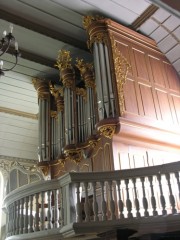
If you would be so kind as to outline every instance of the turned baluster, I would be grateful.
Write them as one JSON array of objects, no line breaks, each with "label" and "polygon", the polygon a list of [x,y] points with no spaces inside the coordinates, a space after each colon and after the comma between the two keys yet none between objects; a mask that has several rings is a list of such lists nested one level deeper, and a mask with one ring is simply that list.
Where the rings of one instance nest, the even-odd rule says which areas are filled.
[{"label": "turned baluster", "polygon": [[166,204],[162,189],[161,179],[161,175],[159,174],[158,173],[157,177],[159,185],[160,195],[160,200],[161,204],[163,211],[162,209],[162,214],[165,215],[167,214],[167,212],[165,208],[166,208]]},{"label": "turned baluster", "polygon": [[144,216],[147,217],[149,216],[149,213],[147,209],[148,209],[148,204],[146,196],[145,188],[144,183],[145,180],[144,177],[139,178],[141,179],[142,186],[143,196],[142,203],[143,201],[144,212]]},{"label": "turned baluster", "polygon": [[16,225],[17,211],[17,202],[16,201],[14,202],[14,206],[13,213],[14,211],[13,222],[13,235],[17,234],[16,233]]},{"label": "turned baluster", "polygon": [[59,217],[59,224],[62,228],[64,226],[64,222],[63,219],[64,221],[64,217],[63,202],[63,198],[62,187],[59,191],[60,204]]},{"label": "turned baluster", "polygon": [[170,174],[168,173],[164,176],[166,176],[166,179],[168,183],[169,193],[169,198],[172,209],[172,214],[178,213],[177,212],[177,211],[175,207],[175,199],[173,194],[172,191],[170,179]]},{"label": "turned baluster", "polygon": [[21,215],[20,220],[21,218],[20,223],[21,221],[20,230],[20,234],[23,234],[24,224],[24,199],[23,197],[20,201],[21,205]]},{"label": "turned baluster", "polygon": [[102,218],[103,222],[105,220],[107,220],[107,214],[106,216],[107,211],[107,207],[104,195],[104,182],[100,182],[101,188],[102,204],[101,202],[102,206]]},{"label": "turned baluster", "polygon": [[9,234],[11,237],[12,233],[12,203],[9,207]]},{"label": "turned baluster", "polygon": [[129,182],[129,179],[125,179],[126,191],[126,205],[128,213],[128,218],[132,218],[133,216],[131,212],[132,210],[132,205],[131,201],[129,197],[129,190],[128,186]]},{"label": "turned baluster", "polygon": [[180,185],[179,176],[179,172],[175,172],[175,175],[178,187],[179,193],[179,201],[180,199]]},{"label": "turned baluster", "polygon": [[153,177],[151,176],[148,177],[150,183],[151,195],[151,202],[153,210],[153,216],[157,216],[158,214],[157,210],[156,209],[156,200],[154,195],[153,182]]},{"label": "turned baluster", "polygon": [[112,187],[112,181],[108,181],[109,188],[110,198],[110,208],[111,216],[111,220],[115,220],[116,219],[115,212],[115,203],[113,197],[112,190],[113,192]]},{"label": "turned baluster", "polygon": [[35,231],[39,231],[40,230],[39,225],[39,193],[36,193],[35,196],[36,212],[35,215]]},{"label": "turned baluster", "polygon": [[41,192],[40,196],[41,194],[41,203],[40,207],[41,205],[40,212],[40,229],[41,231],[45,229],[45,217],[44,210],[45,212],[44,205],[44,192]]},{"label": "turned baluster", "polygon": [[90,221],[90,213],[89,206],[88,191],[88,183],[86,182],[82,183],[84,184],[85,198],[84,210],[85,212],[85,221],[88,222]]},{"label": "turned baluster", "polygon": [[28,233],[28,209],[29,197],[27,197],[29,196],[25,197],[25,209],[24,224],[24,228],[23,232],[26,233]]},{"label": "turned baluster", "polygon": [[54,228],[58,228],[59,226],[59,222],[58,221],[59,217],[58,212],[59,211],[58,208],[58,190],[55,190],[53,191],[54,195]]},{"label": "turned baluster", "polygon": [[141,217],[141,215],[139,211],[140,209],[138,196],[137,198],[137,194],[136,181],[135,177],[133,180],[132,178],[134,189],[135,198],[134,201],[136,209],[136,216],[137,218]]},{"label": "turned baluster", "polygon": [[33,196],[32,194],[29,198],[30,204],[29,206],[30,208],[29,223],[29,233],[33,232]]},{"label": "turned baluster", "polygon": [[7,236],[7,237],[10,236],[10,218],[11,220],[10,213],[10,204],[7,208],[7,218],[6,223],[7,223],[6,227],[7,229],[6,228]]},{"label": "turned baluster", "polygon": [[93,192],[93,207],[94,217],[94,221],[99,221],[98,212],[98,205],[96,195],[96,182],[92,182]]},{"label": "turned baluster", "polygon": [[20,200],[18,200],[17,203],[17,213],[16,226],[16,235],[19,235],[20,225]]},{"label": "turned baluster", "polygon": [[121,190],[120,187],[121,183],[120,180],[117,180],[116,183],[117,183],[118,193],[118,200],[119,214],[120,219],[123,219],[124,217],[123,210],[124,212],[124,204],[122,200],[121,194]]},{"label": "turned baluster", "polygon": [[80,183],[76,183],[76,194],[77,198],[76,209],[76,221],[78,222],[82,222],[82,209],[80,199]]},{"label": "turned baluster", "polygon": [[47,194],[48,198],[48,203],[47,218],[47,228],[50,229],[51,229],[51,208],[52,210],[51,205],[51,190],[48,190]]}]

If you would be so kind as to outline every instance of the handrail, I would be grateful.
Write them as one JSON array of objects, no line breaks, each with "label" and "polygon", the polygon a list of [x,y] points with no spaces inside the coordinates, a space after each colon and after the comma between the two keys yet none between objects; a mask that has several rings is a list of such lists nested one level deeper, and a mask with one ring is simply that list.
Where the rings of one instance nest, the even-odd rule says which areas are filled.
[{"label": "handrail", "polygon": [[24,186],[9,193],[4,200],[4,207],[7,213],[7,236],[23,234],[55,229],[64,227],[75,222],[79,223],[84,222],[95,222],[115,220],[119,219],[122,221],[126,218],[130,218],[135,220],[143,217],[156,216],[171,214],[171,215],[179,213],[178,205],[180,200],[180,182],[179,178],[180,168],[180,162],[169,163],[169,164],[143,168],[106,172],[90,172],[82,173],[70,172],[58,179],[43,181]]}]

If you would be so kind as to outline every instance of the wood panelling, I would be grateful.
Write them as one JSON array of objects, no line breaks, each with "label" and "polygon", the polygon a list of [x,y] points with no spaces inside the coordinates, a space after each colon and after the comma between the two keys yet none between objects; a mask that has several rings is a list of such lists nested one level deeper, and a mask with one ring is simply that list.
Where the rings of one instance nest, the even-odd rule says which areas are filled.
[{"label": "wood panelling", "polygon": [[149,78],[147,70],[147,66],[145,56],[145,52],[143,52],[137,49],[133,49],[134,56],[136,69],[137,73],[137,77],[147,81],[149,81]]},{"label": "wood panelling", "polygon": [[139,113],[138,105],[137,100],[137,96],[135,88],[135,84],[134,80],[131,79],[127,79],[125,86],[124,84],[125,100],[125,110],[128,112],[138,115]]},{"label": "wood panelling", "polygon": [[180,126],[180,106],[179,108],[180,104],[180,96],[178,96],[172,95],[172,97],[174,105],[175,113],[177,121],[179,124]]},{"label": "wood panelling", "polygon": [[167,92],[159,91],[161,90],[156,89],[156,91],[157,95],[160,108],[161,115],[161,119],[164,121],[166,121],[170,123],[172,123],[173,122],[171,110],[169,101]]},{"label": "wood panelling", "polygon": [[180,81],[179,77],[175,71],[172,65],[168,64],[169,63],[164,62],[165,70],[165,74],[166,74],[169,86],[169,89],[178,92],[176,93],[180,93]]},{"label": "wood panelling", "polygon": [[160,59],[150,56],[149,57],[149,61],[152,73],[153,78],[153,82],[158,85],[164,87],[166,86],[165,81],[163,74],[163,66],[161,61],[160,60]]},{"label": "wood panelling", "polygon": [[[129,51],[130,49],[128,45],[121,41],[122,42],[117,41],[116,44],[117,48],[128,61],[131,66],[132,64]],[[128,75],[132,76],[132,68],[130,68],[128,72]]]},{"label": "wood panelling", "polygon": [[[117,47],[130,64],[131,68],[130,72],[127,76],[127,80],[124,86],[125,111],[123,117],[139,122],[143,122],[148,125],[157,126],[163,129],[163,122],[175,125],[180,124],[179,118],[180,106],[179,102],[180,92],[180,80],[175,70],[168,62],[166,58],[158,49],[155,42],[141,35],[124,28],[120,25],[118,30],[118,24],[116,24],[117,29],[109,27],[110,29],[110,34],[112,34],[115,40]],[[114,23],[111,24],[114,28]]]},{"label": "wood panelling", "polygon": [[143,105],[144,115],[148,117],[156,119],[157,118],[156,116],[156,112],[154,102],[152,91],[152,87],[147,85],[141,84],[139,84],[140,92]]}]

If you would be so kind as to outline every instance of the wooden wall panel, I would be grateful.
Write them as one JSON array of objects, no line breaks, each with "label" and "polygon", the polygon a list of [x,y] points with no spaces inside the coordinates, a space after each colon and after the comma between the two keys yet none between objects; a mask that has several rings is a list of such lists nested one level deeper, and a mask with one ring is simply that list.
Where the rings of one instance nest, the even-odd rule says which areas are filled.
[{"label": "wooden wall panel", "polygon": [[142,79],[146,81],[149,81],[148,71],[147,69],[147,65],[145,57],[145,52],[141,51],[137,49],[133,49],[133,52],[135,61],[136,71],[137,77]]},{"label": "wooden wall panel", "polygon": [[[130,56],[130,51],[129,53],[130,49],[129,46],[125,43],[121,41],[117,41],[116,44],[117,48],[128,61],[131,66],[132,64],[132,62]],[[132,76],[133,75],[132,72],[132,68],[130,68],[128,72],[128,76]]]},{"label": "wooden wall panel", "polygon": [[127,79],[125,86],[124,84],[125,100],[125,110],[128,112],[138,115],[139,113],[138,105],[137,100],[137,95],[135,89],[135,84],[134,80],[130,79]]},{"label": "wooden wall panel", "polygon": [[165,62],[164,63],[165,69],[165,73],[167,77],[168,83],[169,86],[168,86],[170,90],[175,91],[178,93],[180,93],[180,80],[178,76],[173,67],[174,66],[172,66],[169,64]]},{"label": "wooden wall panel", "polygon": [[152,73],[153,78],[153,82],[158,85],[162,87],[166,87],[165,79],[163,75],[163,66],[161,61],[159,61],[161,60],[152,56],[149,56],[149,60]]},{"label": "wooden wall panel", "polygon": [[142,84],[139,84],[140,92],[143,105],[144,113],[145,116],[152,118],[157,119],[155,107],[154,102],[152,90],[151,86],[146,85]]},{"label": "wooden wall panel", "polygon": [[180,126],[180,96],[178,96],[172,95],[173,102],[175,110],[176,117],[177,121],[179,124]]},{"label": "wooden wall panel", "polygon": [[156,89],[156,91],[157,95],[160,108],[161,115],[161,119],[166,122],[173,123],[172,114],[169,101],[167,92],[159,91],[161,90]]}]

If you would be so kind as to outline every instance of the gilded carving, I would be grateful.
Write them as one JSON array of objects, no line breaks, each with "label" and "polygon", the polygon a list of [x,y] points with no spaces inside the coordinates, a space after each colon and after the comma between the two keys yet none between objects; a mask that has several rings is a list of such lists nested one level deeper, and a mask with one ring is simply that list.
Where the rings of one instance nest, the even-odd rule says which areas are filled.
[{"label": "gilded carving", "polygon": [[80,164],[81,160],[82,161],[83,156],[82,149],[72,149],[68,150],[65,150],[66,158],[66,160],[70,160],[76,163],[77,165]]},{"label": "gilded carving", "polygon": [[83,88],[76,88],[76,94],[82,96],[85,101],[87,98],[87,93],[85,89]]},{"label": "gilded carving", "polygon": [[70,51],[65,50],[61,50],[58,52],[58,56],[56,60],[57,60],[55,66],[56,66],[60,69],[58,70],[63,70],[68,68],[71,69],[72,69],[72,67],[71,63],[72,59],[70,55]]},{"label": "gilded carving", "polygon": [[106,32],[102,32],[98,33],[96,35],[90,36],[89,40],[87,41],[87,45],[89,49],[91,49],[94,42],[98,43],[102,43],[103,45],[103,43],[107,45],[108,40],[108,36]]},{"label": "gilded carving", "polygon": [[99,129],[100,134],[107,138],[112,139],[112,138],[115,133],[116,129],[116,125],[103,125],[105,126],[101,126]]},{"label": "gilded carving", "polygon": [[77,57],[76,62],[76,66],[79,70],[81,75],[83,78],[85,82],[85,86],[88,88],[95,88],[94,77],[93,64],[91,63],[85,63],[83,59],[78,59]]},{"label": "gilded carving", "polygon": [[111,36],[111,40],[113,56],[115,70],[117,85],[118,94],[119,98],[120,116],[122,116],[125,110],[125,105],[124,92],[123,87],[125,83],[127,78],[127,74],[130,67],[131,67],[127,60],[117,48],[115,41],[116,40],[112,37]]},{"label": "gilded carving", "polygon": [[92,23],[102,19],[104,19],[104,17],[97,15],[93,16],[83,16],[83,25],[84,29],[86,29],[87,30]]},{"label": "gilded carving", "polygon": [[57,109],[58,112],[63,112],[64,110],[64,102],[63,98],[64,92],[63,87],[61,87],[55,88],[51,82],[49,84],[51,94],[53,95],[56,101]]},{"label": "gilded carving", "polygon": [[52,111],[50,112],[51,118],[57,118],[57,111]]},{"label": "gilded carving", "polygon": [[36,78],[34,78],[33,77],[32,82],[38,94],[38,98],[41,99],[48,99],[50,93],[49,90],[49,83],[44,80]]}]

